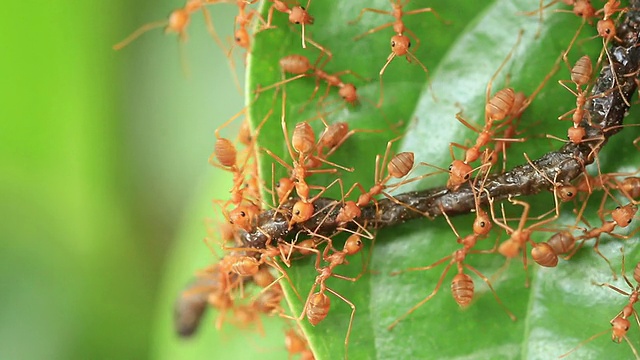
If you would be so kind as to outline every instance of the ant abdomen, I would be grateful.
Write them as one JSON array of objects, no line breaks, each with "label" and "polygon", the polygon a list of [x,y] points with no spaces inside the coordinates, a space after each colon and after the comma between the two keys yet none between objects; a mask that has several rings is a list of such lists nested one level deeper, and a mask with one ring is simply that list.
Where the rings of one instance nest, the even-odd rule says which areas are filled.
[{"label": "ant abdomen", "polygon": [[472,279],[468,274],[460,273],[455,275],[452,281],[451,286],[452,295],[454,299],[461,307],[465,307],[470,304],[473,298],[474,292],[474,284]]}]

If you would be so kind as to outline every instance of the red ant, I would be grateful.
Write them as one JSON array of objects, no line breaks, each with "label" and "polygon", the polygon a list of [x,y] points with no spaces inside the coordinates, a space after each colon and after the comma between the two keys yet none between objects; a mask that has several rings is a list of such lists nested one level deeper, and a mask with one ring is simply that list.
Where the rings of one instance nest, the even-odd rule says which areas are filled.
[{"label": "red ant", "polygon": [[[253,18],[257,13],[254,9],[246,13],[246,7],[256,2],[258,0],[247,1],[249,0],[237,0],[236,5],[238,6],[239,12],[235,18],[234,25],[234,43],[248,51],[250,47],[250,43],[251,39],[247,27],[251,22]],[[231,54],[232,49],[228,52]]]},{"label": "red ant", "polygon": [[[231,190],[231,199],[224,203],[220,203],[230,223],[236,227],[241,228],[246,230],[250,229],[252,219],[259,214],[261,209],[253,201],[261,202],[261,198],[258,179],[255,146],[255,139],[261,128],[270,116],[273,111],[269,111],[265,117],[257,127],[253,136],[249,130],[243,131],[239,137],[240,142],[247,146],[242,164],[238,166],[238,152],[234,144],[229,140],[220,136],[219,131],[242,114],[245,110],[243,109],[226,122],[215,131],[216,141],[214,151],[209,160],[210,164],[232,173],[233,175],[233,186]],[[236,208],[227,213],[226,208],[230,203],[236,205]],[[246,178],[246,171],[249,171],[249,179]],[[254,159],[253,163],[249,165],[250,159]],[[247,203],[243,204],[246,199]]]},{"label": "red ant", "polygon": [[576,240],[574,236],[568,231],[562,231],[555,234],[546,242],[539,242],[533,245],[531,252],[533,260],[541,266],[546,267],[555,267],[558,263],[558,255],[563,254],[572,250]]},{"label": "red ant", "polygon": [[[596,11],[590,0],[562,0],[566,5],[573,6],[573,10],[556,9],[555,12],[572,13],[583,19],[583,24],[587,21],[591,22],[591,18],[596,17]],[[536,38],[539,37],[541,31],[543,19],[543,10],[548,8],[555,4],[560,2],[560,0],[553,0],[548,3],[543,5],[543,0],[540,0],[540,6],[537,10],[521,13],[524,15],[534,15],[539,12],[539,26],[536,34]],[[579,33],[582,27],[582,25],[578,31]]]},{"label": "red ant", "polygon": [[365,36],[392,26],[395,34],[391,38],[391,52],[379,73],[381,89],[380,99],[377,105],[379,108],[383,101],[383,86],[382,77],[387,67],[396,56],[405,56],[408,62],[414,61],[420,65],[426,74],[428,71],[426,67],[410,50],[411,45],[411,41],[409,37],[405,35],[405,32],[409,33],[416,41],[419,45],[420,41],[412,31],[406,28],[403,20],[403,16],[429,12],[434,14],[440,21],[443,21],[438,13],[433,8],[423,8],[405,12],[403,8],[408,4],[409,0],[404,1],[400,0],[391,0],[392,11],[388,11],[371,8],[363,8],[356,19],[349,23],[352,24],[359,22],[366,11],[367,12],[389,15],[393,17],[395,21],[381,25],[355,37],[355,41]]},{"label": "red ant", "polygon": [[[382,194],[389,198],[393,197],[384,191],[390,186],[386,185],[391,178],[399,179],[407,175],[413,169],[414,161],[414,153],[410,152],[402,152],[397,154],[387,161],[392,145],[398,138],[388,142],[381,164],[380,161],[380,155],[376,156],[374,176],[374,184],[368,191],[359,183],[355,182],[343,197],[345,199],[354,191],[356,187],[360,189],[361,194],[356,201],[346,201],[336,219],[337,222],[343,224],[352,220],[360,216],[361,212],[360,208],[375,200],[374,196]],[[384,164],[387,164],[387,176],[383,178],[382,175]],[[399,186],[403,183],[399,183],[392,186]]]},{"label": "red ant", "polygon": [[[310,185],[305,180],[310,174],[317,173],[335,173],[337,169],[307,169],[307,159],[313,158],[312,152],[315,148],[315,135],[312,129],[308,123],[304,122],[297,124],[292,137],[291,145],[289,145],[288,138],[286,134],[286,123],[283,122],[283,131],[285,131],[285,139],[291,156],[294,160],[294,167],[291,166],[267,150],[276,160],[291,171],[291,178],[284,178],[279,181],[277,187],[277,192],[280,198],[280,204],[283,203],[294,188],[301,200],[294,204],[292,211],[291,225],[295,223],[303,222],[309,219],[313,215],[314,209],[313,203],[318,198],[330,187]],[[314,159],[349,171],[353,171],[318,157],[314,157]],[[317,189],[321,190],[317,195],[310,199],[310,189]],[[294,153],[294,149],[298,155],[297,160]]]},{"label": "red ant", "polygon": [[300,354],[300,360],[313,360],[314,356],[309,348],[307,340],[304,337],[304,335],[298,333],[295,329],[291,328],[285,332],[285,344],[287,351],[289,354],[289,359],[291,359],[293,355]]},{"label": "red ant", "polygon": [[[515,321],[516,317],[506,308],[498,296],[489,279],[478,270],[469,264],[464,263],[467,255],[473,253],[494,253],[496,248],[488,250],[473,250],[478,240],[484,238],[490,231],[492,227],[492,223],[487,213],[479,207],[479,199],[474,188],[474,195],[476,206],[476,219],[473,225],[473,233],[462,238],[450,220],[445,211],[441,212],[457,238],[457,242],[463,246],[452,254],[441,259],[428,266],[411,268],[405,270],[391,273],[395,275],[405,272],[430,270],[443,263],[449,261],[442,273],[438,281],[434,290],[425,298],[419,302],[388,326],[389,331],[396,326],[404,319],[435,296],[439,290],[447,273],[455,263],[458,272],[452,280],[451,285],[452,296],[458,305],[462,307],[468,306],[472,300],[474,293],[474,283],[471,277],[463,272],[465,267],[480,277],[488,286],[499,304],[507,313],[510,318]],[[483,184],[477,192],[483,192]]]},{"label": "red ant", "polygon": [[567,80],[558,80],[559,84],[576,96],[576,108],[571,110],[557,118],[560,120],[565,119],[568,115],[572,115],[573,128],[570,128],[568,134],[569,140],[575,144],[581,143],[586,135],[586,131],[580,124],[582,120],[587,113],[584,107],[587,101],[594,97],[586,97],[587,89],[583,90],[581,86],[589,84],[593,71],[593,66],[589,57],[585,55],[586,56],[581,57],[571,69],[571,82],[576,85],[576,91],[574,91],[567,86]]},{"label": "red ant", "polygon": [[[556,202],[556,214],[549,218],[545,219],[526,227],[526,223],[529,218],[530,204],[526,202],[510,198],[508,199],[512,204],[522,206],[523,211],[516,229],[510,227],[507,223],[504,212],[504,207],[502,207],[503,221],[501,221],[495,217],[493,205],[494,200],[491,198],[489,199],[492,218],[495,223],[500,227],[506,230],[510,238],[498,246],[498,252],[508,259],[515,258],[521,251],[525,272],[527,276],[525,287],[529,286],[526,244],[529,243],[535,247],[536,243],[531,239],[531,235],[541,226],[557,219],[559,215],[558,206]],[[537,220],[542,218],[549,213],[546,213],[535,219]]]},{"label": "red ant", "polygon": [[[502,152],[502,171],[506,171],[507,155],[506,150],[510,147],[512,142],[524,142],[525,138],[514,138],[515,135],[521,133],[516,130],[524,111],[529,107],[538,94],[544,87],[549,80],[558,70],[561,57],[558,57],[551,70],[540,83],[528,98],[523,92],[515,92],[513,104],[506,120],[496,128],[496,133],[502,126],[506,129],[501,133],[501,137],[493,139],[494,144],[493,155],[490,159],[493,166],[496,164],[498,155]],[[481,163],[486,163],[486,160]]]},{"label": "red ant", "polygon": [[610,17],[617,12],[623,13],[622,12],[626,11],[626,8],[620,8],[621,2],[618,0],[607,0],[603,8],[596,11],[596,15],[603,14],[603,18],[597,22],[597,27],[598,35],[604,39],[605,44],[612,39],[614,39],[617,41],[622,41],[617,37],[615,23]]},{"label": "red ant", "polygon": [[[349,129],[349,123],[340,121],[330,124],[329,125],[321,115],[320,118],[326,128],[320,136],[316,149],[317,155],[310,158],[307,164],[309,168],[316,168],[321,166],[322,161],[316,158],[326,159],[330,156],[349,138],[356,133],[361,132],[380,132],[380,130],[364,129]],[[326,154],[324,150],[328,150]]]},{"label": "red ant", "polygon": [[281,81],[263,88],[258,89],[257,92],[262,92],[285,84],[300,78],[312,76],[316,78],[316,85],[309,100],[313,99],[319,89],[321,79],[327,83],[327,89],[325,94],[320,101],[328,95],[329,90],[332,86],[338,88],[338,94],[343,100],[349,104],[354,105],[358,104],[359,99],[355,86],[351,83],[345,83],[339,78],[345,74],[350,74],[356,76],[360,76],[350,70],[346,70],[333,74],[329,74],[323,70],[326,61],[320,66],[316,66],[320,58],[316,61],[316,65],[312,65],[307,57],[300,55],[290,55],[282,58],[279,62],[280,67],[283,73],[288,73],[296,75],[296,76]]},{"label": "red ant", "polygon": [[616,186],[618,190],[624,194],[625,196],[631,200],[634,200],[640,197],[640,177],[631,176],[625,178]]},{"label": "red ant", "polygon": [[197,11],[202,9],[208,31],[220,47],[225,49],[215,30],[209,13],[205,6],[216,2],[209,0],[187,0],[184,7],[177,9],[172,12],[167,20],[153,22],[142,26],[122,41],[113,46],[114,50],[119,50],[126,46],[141,35],[150,30],[160,27],[165,27],[165,33],[174,32],[178,33],[180,40],[185,41],[187,37],[186,29],[190,21],[191,15]]},{"label": "red ant", "polygon": [[[516,43],[507,55],[494,74],[487,85],[485,97],[485,123],[482,129],[477,128],[462,118],[461,113],[456,114],[456,119],[461,122],[465,126],[478,134],[475,144],[471,147],[467,147],[456,143],[451,143],[449,148],[453,161],[449,168],[450,177],[447,183],[447,188],[454,190],[469,179],[471,174],[475,170],[468,164],[477,160],[483,153],[482,148],[487,146],[493,139],[496,129],[492,129],[494,121],[499,121],[503,120],[513,113],[516,98],[514,90],[510,88],[504,88],[497,92],[494,96],[490,98],[491,90],[493,82],[511,57],[519,44],[522,36],[522,30],[518,36]],[[456,160],[453,151],[453,147],[457,147],[465,150],[465,160]],[[523,95],[518,97],[519,103],[519,110],[524,111],[525,101]],[[487,161],[496,156],[488,149],[485,158]],[[483,165],[492,166],[486,162],[483,162]],[[509,139],[501,139],[505,141],[509,141]]]},{"label": "red ant", "polygon": [[[333,277],[354,282],[358,280],[364,272],[365,263],[363,263],[363,270],[359,275],[354,278],[348,277],[334,273],[334,269],[338,266],[347,263],[346,258],[348,256],[354,255],[361,251],[364,245],[359,234],[353,234],[347,238],[342,251],[337,251],[334,249],[330,238],[322,237],[328,243],[322,253],[315,249],[307,249],[317,254],[315,267],[318,274],[313,285],[310,290],[301,314],[294,320],[298,321],[306,317],[311,324],[315,326],[326,318],[330,309],[331,301],[325,292],[331,293],[349,305],[352,310],[345,340],[345,359],[347,354],[349,339],[355,314],[356,308],[354,304],[331,288],[327,287],[325,283],[328,278]],[[319,266],[322,260],[326,261],[328,265],[324,267]],[[335,250],[330,255],[329,250]],[[319,288],[317,292],[314,291]]]},{"label": "red ant", "polygon": [[637,312],[634,308],[640,297],[640,262],[635,266],[633,277],[637,284],[635,288],[625,273],[625,262],[624,249],[621,247],[622,259],[622,277],[631,290],[629,293],[615,286],[608,283],[601,283],[591,282],[595,285],[602,287],[607,287],[629,298],[628,304],[624,306],[623,310],[618,313],[610,322],[612,329],[594,335],[583,341],[577,346],[568,352],[559,357],[564,358],[585,344],[599,337],[609,331],[611,331],[611,337],[613,341],[619,344],[624,339],[631,348],[636,359],[640,359],[640,356],[631,341],[628,339],[627,334],[631,324],[628,318],[633,315],[640,328],[640,319]]},{"label": "red ant", "polygon": [[193,302],[193,299],[204,297],[206,303],[219,310],[221,314],[216,321],[216,328],[220,329],[225,318],[226,310],[233,308],[234,304],[233,300],[230,295],[235,288],[242,284],[241,280],[230,277],[227,271],[219,263],[210,266],[196,273],[196,279],[195,283],[182,293],[175,308],[180,308],[184,306],[185,302]]},{"label": "red ant", "polygon": [[268,14],[267,22],[265,29],[271,28],[271,26],[273,11],[276,10],[280,12],[285,13],[289,15],[289,22],[295,24],[301,25],[302,29],[302,47],[306,49],[305,28],[306,25],[312,25],[314,22],[314,18],[305,9],[309,7],[311,0],[308,0],[306,8],[298,5],[294,6],[290,8],[286,3],[281,0],[271,0],[273,3],[270,8]]},{"label": "red ant", "polygon": [[[612,272],[614,279],[618,278],[610,262],[599,250],[600,235],[606,234],[619,239],[629,239],[639,228],[635,229],[630,235],[622,235],[612,232],[618,227],[627,227],[632,221],[638,210],[638,206],[632,203],[630,203],[624,206],[617,206],[611,213],[612,221],[605,221],[601,214],[602,225],[599,227],[595,227],[588,229],[583,229],[584,234],[576,238],[576,240],[582,240],[579,246],[575,247],[573,250],[565,259],[570,259],[583,246],[585,241],[589,239],[595,238],[594,251],[607,262]],[[587,204],[585,201],[577,217],[579,221],[583,221],[587,226],[591,226],[582,216]]]}]

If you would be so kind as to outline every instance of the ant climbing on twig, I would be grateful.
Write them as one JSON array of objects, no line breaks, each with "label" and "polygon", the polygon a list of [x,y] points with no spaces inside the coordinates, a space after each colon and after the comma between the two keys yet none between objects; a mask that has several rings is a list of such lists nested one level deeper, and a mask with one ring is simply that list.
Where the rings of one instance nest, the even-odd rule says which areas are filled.
[{"label": "ant climbing on twig", "polygon": [[[374,184],[368,191],[358,182],[354,183],[343,197],[345,200],[357,188],[361,190],[361,194],[356,201],[346,201],[335,221],[343,224],[361,215],[360,209],[372,201],[377,202],[373,197],[382,194],[389,198],[393,198],[384,190],[390,187],[386,184],[393,178],[399,179],[407,175],[413,169],[414,161],[414,153],[410,152],[401,152],[389,159],[392,144],[400,138],[396,138],[388,142],[382,161],[380,163],[380,155],[376,156],[374,179]],[[386,163],[387,176],[383,178],[383,168]],[[397,184],[392,186],[400,186]]]},{"label": "ant climbing on twig", "polygon": [[[396,275],[404,272],[429,270],[434,268],[439,265],[449,261],[442,273],[434,289],[429,295],[419,302],[388,326],[389,331],[392,329],[408,316],[435,296],[439,290],[447,273],[454,264],[457,266],[457,273],[452,280],[451,285],[452,295],[457,304],[464,308],[471,303],[474,293],[474,283],[471,277],[463,272],[465,268],[470,270],[481,278],[489,287],[497,301],[511,319],[515,321],[516,317],[507,309],[498,296],[489,279],[474,267],[464,262],[468,254],[475,253],[483,254],[488,253],[495,253],[496,247],[489,250],[473,250],[478,241],[486,236],[490,231],[492,227],[491,220],[485,211],[482,210],[479,205],[479,195],[476,194],[475,183],[473,188],[476,205],[476,219],[473,225],[473,233],[462,238],[450,220],[445,211],[441,211],[444,217],[457,238],[457,242],[462,244],[462,248],[457,250],[452,254],[441,259],[428,266],[411,268],[401,271],[393,272],[392,275]],[[484,184],[476,191],[482,194]]]}]

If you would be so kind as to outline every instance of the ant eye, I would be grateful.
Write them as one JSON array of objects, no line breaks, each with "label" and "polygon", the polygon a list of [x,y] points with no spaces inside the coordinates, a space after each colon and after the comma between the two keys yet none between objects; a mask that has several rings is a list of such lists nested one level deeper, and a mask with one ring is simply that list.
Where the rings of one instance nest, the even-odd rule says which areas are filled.
[{"label": "ant eye", "polygon": [[464,177],[465,180],[469,179],[470,175],[471,174],[466,174]]},{"label": "ant eye", "polygon": [[241,211],[240,214],[243,218],[244,217],[246,216],[246,213],[243,211]]},{"label": "ant eye", "polygon": [[299,25],[300,23],[300,21],[295,21],[295,24]]},{"label": "ant eye", "polygon": [[483,220],[480,224],[480,226],[484,228],[486,225],[486,224]]},{"label": "ant eye", "polygon": [[297,210],[295,211],[294,212],[295,215],[300,215],[300,210]]},{"label": "ant eye", "polygon": [[395,41],[391,41],[391,47],[395,47],[396,45]]},{"label": "ant eye", "polygon": [[453,166],[451,164],[448,168],[449,171],[451,171]]},{"label": "ant eye", "polygon": [[408,48],[412,47],[411,46],[411,42],[409,40],[408,44]]},{"label": "ant eye", "polygon": [[617,210],[621,209],[621,207],[619,206],[617,206],[616,209]]}]

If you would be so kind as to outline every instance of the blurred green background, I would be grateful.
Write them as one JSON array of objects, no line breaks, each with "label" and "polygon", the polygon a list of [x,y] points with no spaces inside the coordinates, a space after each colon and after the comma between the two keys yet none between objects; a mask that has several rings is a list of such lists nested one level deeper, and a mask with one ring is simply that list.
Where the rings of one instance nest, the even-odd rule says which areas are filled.
[{"label": "blurred green background", "polygon": [[[201,223],[201,233],[182,237],[191,248],[202,248],[202,259],[195,259],[179,282],[187,282],[191,273],[211,257],[201,239],[206,235],[205,218],[214,212],[209,202],[215,195],[216,174],[206,162],[213,147],[213,131],[218,125],[242,108],[242,97],[233,86],[231,72],[224,54],[206,33],[201,14],[197,14],[190,25],[184,54],[191,76],[183,74],[176,34],[166,35],[159,29],[149,32],[118,53],[110,48],[143,24],[166,18],[170,11],[184,4],[174,1],[28,1],[3,3],[4,20],[0,23],[1,65],[0,193],[0,233],[2,237],[0,256],[0,357],[4,359],[150,358],[157,314],[170,316],[172,297],[179,289],[162,288],[162,280],[170,255],[186,246],[175,242],[183,221]],[[216,28],[224,39],[232,33],[236,6],[223,4],[211,7]],[[205,187],[213,188],[209,197],[193,199]]]}]

